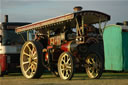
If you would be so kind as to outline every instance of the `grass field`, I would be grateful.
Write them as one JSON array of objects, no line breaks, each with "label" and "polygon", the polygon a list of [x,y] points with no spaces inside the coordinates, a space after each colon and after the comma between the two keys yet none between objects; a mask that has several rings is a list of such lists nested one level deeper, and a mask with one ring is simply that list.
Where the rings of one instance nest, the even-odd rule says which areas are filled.
[{"label": "grass field", "polygon": [[44,73],[41,78],[37,79],[27,79],[22,76],[22,74],[16,73],[12,73],[10,74],[0,78],[0,85],[128,85],[128,73],[103,73],[102,77],[99,79],[92,79],[88,78],[88,76],[84,73],[78,73],[74,74],[74,78],[73,76],[72,80],[66,80],[66,81],[61,79],[58,77],[56,77],[50,73]]}]

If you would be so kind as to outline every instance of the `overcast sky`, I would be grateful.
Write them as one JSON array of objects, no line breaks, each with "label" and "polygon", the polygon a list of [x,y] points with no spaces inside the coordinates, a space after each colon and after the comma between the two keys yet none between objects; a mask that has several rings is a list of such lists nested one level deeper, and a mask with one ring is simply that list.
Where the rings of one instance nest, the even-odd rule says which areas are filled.
[{"label": "overcast sky", "polygon": [[82,6],[84,10],[95,10],[103,12],[108,14],[111,15],[111,21],[108,23],[113,24],[115,24],[117,22],[128,21],[128,0],[0,0],[0,22],[4,21],[4,15],[7,14],[9,15],[9,21],[14,22],[34,22],[39,21],[50,18],[62,15],[68,13],[73,12],[73,7],[76,6]]}]

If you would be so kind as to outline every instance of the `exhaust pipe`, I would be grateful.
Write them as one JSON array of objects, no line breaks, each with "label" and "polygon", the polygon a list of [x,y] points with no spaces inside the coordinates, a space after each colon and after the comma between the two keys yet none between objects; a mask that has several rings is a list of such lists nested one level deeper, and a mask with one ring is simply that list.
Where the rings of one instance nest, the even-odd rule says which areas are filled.
[{"label": "exhaust pipe", "polygon": [[123,22],[124,26],[128,26],[128,21],[125,21]]}]

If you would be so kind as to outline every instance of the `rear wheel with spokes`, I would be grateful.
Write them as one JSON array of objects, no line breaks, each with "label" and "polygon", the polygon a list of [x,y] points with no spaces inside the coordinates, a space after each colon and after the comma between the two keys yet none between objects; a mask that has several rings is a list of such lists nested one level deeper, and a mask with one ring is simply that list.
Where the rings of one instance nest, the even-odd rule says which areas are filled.
[{"label": "rear wheel with spokes", "polygon": [[61,79],[68,80],[70,80],[73,76],[73,72],[74,74],[73,70],[74,66],[73,65],[73,56],[68,52],[63,52],[60,56],[58,62],[58,71]]},{"label": "rear wheel with spokes", "polygon": [[27,41],[23,46],[21,51],[20,62],[21,70],[23,74],[26,78],[38,78],[42,75],[43,67],[41,63],[42,61],[41,56],[42,58],[42,51],[41,53],[42,47],[39,42],[33,41]]},{"label": "rear wheel with spokes", "polygon": [[102,74],[103,70],[103,60],[101,55],[96,52],[90,52],[87,56],[85,60],[86,64],[87,64],[86,71],[89,77],[89,78],[96,79],[100,78]]}]

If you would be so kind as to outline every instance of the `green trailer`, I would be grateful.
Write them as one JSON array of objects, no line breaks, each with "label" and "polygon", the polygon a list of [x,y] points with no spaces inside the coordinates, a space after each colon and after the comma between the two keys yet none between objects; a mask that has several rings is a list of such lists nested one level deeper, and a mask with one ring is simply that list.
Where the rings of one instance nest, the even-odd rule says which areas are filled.
[{"label": "green trailer", "polygon": [[105,27],[103,34],[104,47],[105,63],[105,70],[120,71],[127,71],[128,69],[128,51],[127,53],[128,49],[128,26],[114,25],[109,25]]}]

